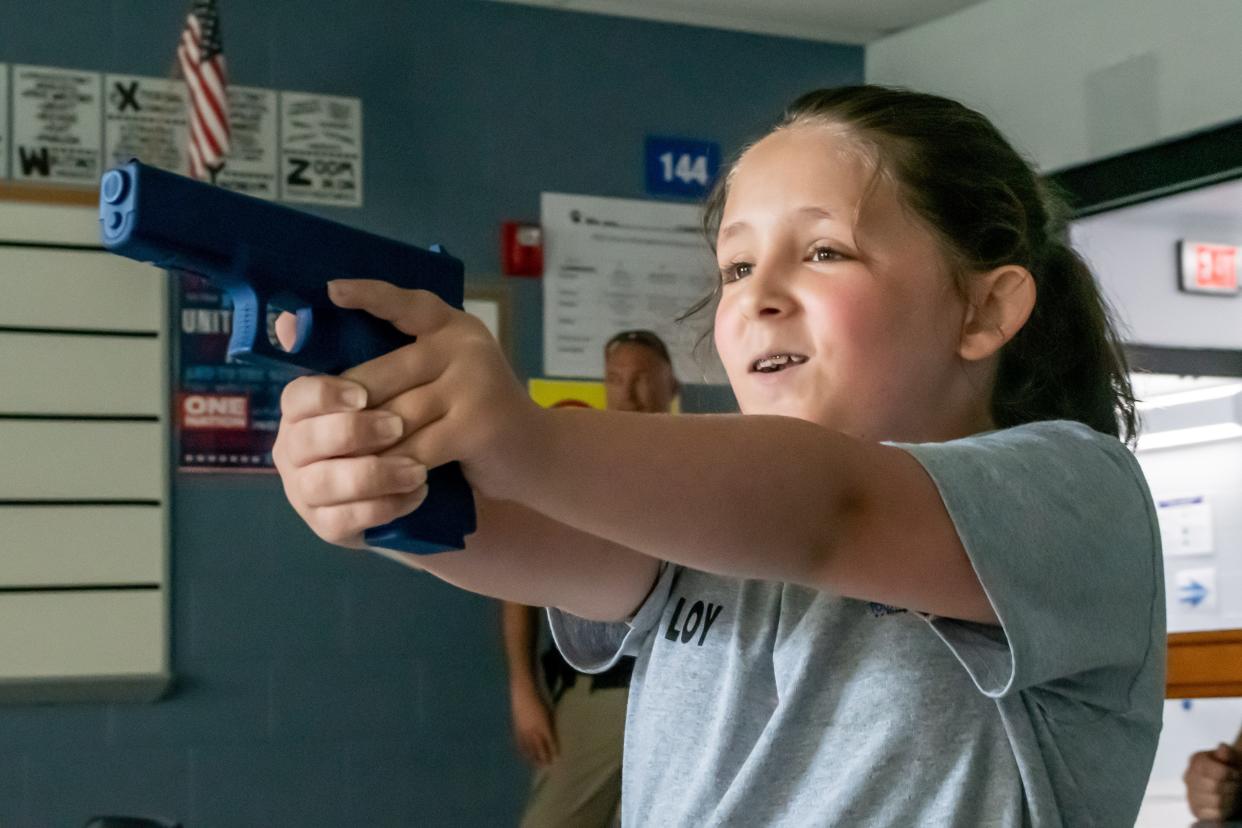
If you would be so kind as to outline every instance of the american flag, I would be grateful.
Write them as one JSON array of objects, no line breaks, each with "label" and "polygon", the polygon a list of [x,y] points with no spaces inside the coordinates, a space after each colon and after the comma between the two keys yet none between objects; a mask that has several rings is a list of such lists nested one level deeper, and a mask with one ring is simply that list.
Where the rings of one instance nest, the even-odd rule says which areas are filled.
[{"label": "american flag", "polygon": [[189,91],[190,111],[189,157],[191,174],[195,179],[213,180],[220,169],[229,150],[230,132],[227,99],[227,79],[219,17],[214,0],[195,0],[188,15],[177,51],[178,60]]}]

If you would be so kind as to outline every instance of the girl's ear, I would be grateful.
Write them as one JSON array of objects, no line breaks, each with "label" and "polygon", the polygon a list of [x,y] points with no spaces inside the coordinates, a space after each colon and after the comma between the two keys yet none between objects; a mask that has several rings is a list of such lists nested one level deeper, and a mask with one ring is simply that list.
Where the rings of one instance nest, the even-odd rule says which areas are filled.
[{"label": "girl's ear", "polygon": [[961,357],[970,361],[982,360],[998,352],[1025,324],[1034,306],[1036,298],[1036,289],[1033,277],[1026,268],[1016,265],[1006,265],[974,277],[969,287],[970,302],[964,317],[958,352]]}]

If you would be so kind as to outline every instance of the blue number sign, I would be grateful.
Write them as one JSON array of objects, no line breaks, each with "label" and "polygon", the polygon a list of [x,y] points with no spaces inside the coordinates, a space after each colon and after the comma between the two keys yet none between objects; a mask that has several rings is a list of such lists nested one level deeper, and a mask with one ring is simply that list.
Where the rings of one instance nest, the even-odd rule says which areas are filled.
[{"label": "blue number sign", "polygon": [[654,195],[700,198],[706,195],[715,179],[720,163],[720,149],[718,143],[666,137],[648,136],[645,142],[646,189],[649,194]]}]

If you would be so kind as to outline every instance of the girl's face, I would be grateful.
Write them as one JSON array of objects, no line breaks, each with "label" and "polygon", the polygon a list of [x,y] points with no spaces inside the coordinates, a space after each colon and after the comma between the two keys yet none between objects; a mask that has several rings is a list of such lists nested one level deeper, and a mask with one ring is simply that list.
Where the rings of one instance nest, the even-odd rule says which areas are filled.
[{"label": "girl's face", "polygon": [[873,182],[872,167],[853,140],[832,126],[795,126],[769,135],[748,151],[735,168],[721,221],[717,247],[723,285],[716,316],[715,341],[743,413],[790,415],[865,439],[921,440],[946,439],[979,430],[987,406],[973,375],[968,377],[957,352],[965,310],[935,237],[900,203],[896,186],[884,177]]}]

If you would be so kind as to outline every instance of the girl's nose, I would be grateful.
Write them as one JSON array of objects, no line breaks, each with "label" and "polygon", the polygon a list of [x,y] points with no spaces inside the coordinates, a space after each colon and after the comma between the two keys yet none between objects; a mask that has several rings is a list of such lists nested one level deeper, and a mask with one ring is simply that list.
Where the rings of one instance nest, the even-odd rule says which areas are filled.
[{"label": "girl's nose", "polygon": [[743,299],[742,311],[748,318],[773,318],[782,316],[792,312],[796,303],[789,289],[789,282],[777,264],[757,267],[752,275],[744,280],[745,293]]}]

